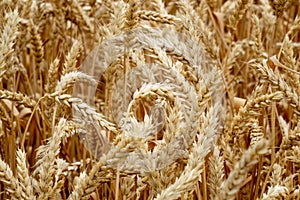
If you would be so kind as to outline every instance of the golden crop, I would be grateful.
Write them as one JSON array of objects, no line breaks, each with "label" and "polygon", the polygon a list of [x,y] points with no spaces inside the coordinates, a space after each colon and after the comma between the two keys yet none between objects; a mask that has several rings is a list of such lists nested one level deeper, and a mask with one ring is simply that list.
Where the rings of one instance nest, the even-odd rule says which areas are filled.
[{"label": "golden crop", "polygon": [[123,1],[93,0],[1,0],[0,5],[0,184],[0,199],[159,199],[163,200],[178,199],[239,199],[300,199],[300,98],[299,30],[300,26],[300,5],[298,0],[259,0],[255,1],[239,0],[177,0],[129,0]]}]

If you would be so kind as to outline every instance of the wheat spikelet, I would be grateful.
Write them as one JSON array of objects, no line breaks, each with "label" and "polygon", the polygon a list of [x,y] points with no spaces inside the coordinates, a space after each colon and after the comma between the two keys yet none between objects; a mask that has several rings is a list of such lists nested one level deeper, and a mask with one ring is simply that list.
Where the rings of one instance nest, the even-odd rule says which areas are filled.
[{"label": "wheat spikelet", "polygon": [[246,11],[248,7],[248,1],[246,0],[238,0],[235,5],[235,9],[234,7],[233,12],[229,17],[229,22],[228,26],[230,30],[235,31],[238,23],[246,12]]},{"label": "wheat spikelet", "polygon": [[203,134],[197,135],[198,142],[194,143],[194,147],[189,157],[188,162],[183,172],[179,178],[172,184],[162,191],[155,199],[174,199],[180,197],[182,193],[188,191],[192,190],[192,185],[198,181],[199,175],[203,170],[204,159],[211,149],[211,148],[215,141],[216,137],[216,130],[218,126],[218,122],[216,114],[217,107],[212,107],[210,111],[207,114],[207,116],[203,116],[204,120],[201,132]]},{"label": "wheat spikelet", "polygon": [[0,90],[0,99],[8,99],[10,100],[20,102],[18,103],[23,104],[28,107],[34,107],[36,105],[36,101],[29,97],[24,94],[13,92],[6,90]]},{"label": "wheat spikelet", "polygon": [[162,65],[167,67],[164,69],[163,73],[166,78],[170,80],[174,80],[173,83],[175,83],[175,95],[179,97],[179,100],[181,100],[181,104],[191,108],[191,110],[184,113],[183,112],[184,116],[183,121],[189,119],[189,123],[187,120],[186,122],[190,127],[191,132],[188,134],[190,134],[186,139],[188,144],[190,144],[194,137],[196,127],[198,126],[199,121],[197,120],[199,115],[198,113],[199,109],[198,105],[197,98],[194,91],[190,85],[184,79],[179,73],[178,71],[174,70],[169,66],[170,62],[168,62],[167,58],[162,54],[161,54],[159,59],[163,61]]},{"label": "wheat spikelet", "polygon": [[259,114],[258,110],[264,107],[269,106],[273,102],[275,102],[280,101],[284,96],[282,92],[279,91],[274,93],[260,96],[248,102],[245,106],[240,108],[238,113],[233,119],[231,124],[231,128],[229,132],[233,134],[233,138],[230,139],[232,139],[236,136],[247,133],[249,129],[249,125],[248,124],[250,119],[254,116],[260,115]]},{"label": "wheat spikelet", "polygon": [[236,156],[233,150],[229,144],[228,139],[224,137],[226,137],[227,136],[223,136],[222,138],[221,136],[221,143],[223,158],[225,162],[227,167],[231,170],[233,169],[235,163],[236,157]]},{"label": "wheat spikelet", "polygon": [[252,125],[249,131],[250,133],[249,132],[250,140],[251,140],[250,143],[250,147],[253,146],[264,137],[263,130],[263,129],[259,124],[258,120],[253,120]]},{"label": "wheat spikelet", "polygon": [[261,140],[261,141],[257,143],[254,147],[246,151],[238,162],[234,167],[229,176],[225,182],[222,188],[221,199],[234,199],[236,194],[240,189],[247,173],[258,161],[258,156],[267,153],[267,141],[265,140]]},{"label": "wheat spikelet", "polygon": [[270,184],[274,186],[280,183],[282,175],[283,175],[284,171],[279,164],[275,163],[273,166],[273,170],[271,175],[270,178]]},{"label": "wheat spikelet", "polygon": [[124,29],[126,18],[126,9],[124,9],[124,7],[126,8],[126,4],[123,2],[119,2],[113,5],[115,6],[114,13],[113,12],[112,17],[111,21],[112,25],[110,26],[109,27],[111,31],[114,35],[120,34],[123,29]]},{"label": "wheat spikelet", "polygon": [[219,192],[222,186],[222,184],[224,180],[224,161],[221,155],[220,156],[220,151],[218,147],[217,146],[213,148],[212,154],[209,158],[209,180],[208,178],[209,184],[209,188],[210,198],[213,199],[219,199]]},{"label": "wheat spikelet", "polygon": [[75,188],[71,195],[70,195],[68,199],[88,199],[91,194],[97,187],[100,183],[97,179],[104,179],[105,177],[109,178],[111,176],[109,170],[109,168],[104,168],[106,162],[107,163],[116,163],[121,159],[122,159],[128,155],[126,152],[130,149],[130,146],[136,141],[131,137],[125,137],[119,136],[120,140],[117,144],[117,145],[110,149],[110,150],[107,154],[100,158],[100,159],[97,163],[93,165],[93,167],[89,173],[83,172],[78,179],[74,187]]},{"label": "wheat spikelet", "polygon": [[265,50],[262,41],[262,37],[260,29],[260,22],[258,17],[256,16],[258,15],[253,15],[251,19],[252,23],[254,27],[252,32],[253,36],[252,36],[254,40],[255,43],[254,47],[254,51],[256,54],[258,58],[257,61],[260,62],[263,60],[263,53]]},{"label": "wheat spikelet", "polygon": [[276,17],[274,14],[272,7],[270,5],[268,0],[260,0],[261,7],[262,11],[260,13],[262,14],[262,18],[260,20],[261,23],[263,28],[262,32],[265,32],[265,35],[262,35],[262,41],[264,41],[265,39],[266,47],[266,51],[270,51],[274,44],[272,41],[274,32],[275,31]]},{"label": "wheat spikelet", "polygon": [[288,191],[286,187],[278,185],[273,186],[269,187],[268,192],[264,194],[263,195],[262,199],[264,200],[268,199],[272,199],[285,198],[287,195]]},{"label": "wheat spikelet", "polygon": [[33,191],[32,183],[32,179],[29,175],[29,171],[27,167],[26,160],[26,154],[20,150],[17,150],[17,169],[18,179],[20,183],[20,185],[22,189],[22,198],[25,199],[35,199],[35,197]]},{"label": "wheat spikelet", "polygon": [[[289,38],[288,35],[286,35],[283,42],[282,49],[282,54],[281,54],[283,58],[282,59],[283,64],[284,64],[288,67],[292,69],[296,69],[294,68],[298,65],[296,65],[296,59],[294,58],[294,54],[293,49],[292,42]],[[294,75],[292,72],[291,75]]]},{"label": "wheat spikelet", "polygon": [[297,29],[298,31],[300,27],[299,23],[300,25],[300,20],[299,16],[297,16],[294,21],[290,29],[287,33],[287,34],[285,35],[290,36],[294,33],[292,32],[295,32]]},{"label": "wheat spikelet", "polygon": [[107,135],[111,132],[116,134],[119,132],[115,124],[107,119],[102,114],[95,111],[95,109],[83,101],[82,99],[65,94],[57,96],[56,93],[48,95],[50,98],[55,100],[59,105],[64,105],[72,109],[73,118],[79,123],[85,126],[86,130],[86,134],[81,135],[82,139],[87,142],[86,146],[91,153],[96,157],[94,158],[99,158],[102,154],[108,151],[110,145],[107,139]]},{"label": "wheat spikelet", "polygon": [[130,199],[134,197],[135,195],[135,193],[131,191],[134,188],[135,184],[135,176],[127,176],[129,177],[122,178],[122,180],[120,182],[120,191],[123,197],[123,199]]},{"label": "wheat spikelet", "polygon": [[7,19],[6,23],[1,32],[0,53],[0,76],[1,78],[8,69],[12,63],[12,55],[17,36],[18,36],[18,24],[20,20],[17,10],[13,10],[15,11],[7,12],[4,14]]},{"label": "wheat spikelet", "polygon": [[[221,105],[223,100],[223,99],[222,95],[224,87],[223,88],[222,81],[222,77],[221,73],[222,73],[219,69],[215,68],[211,68],[211,73],[207,73],[207,74],[202,72],[201,74],[203,74],[202,78],[200,78],[196,84],[196,89],[197,93],[198,103],[200,111],[205,110],[207,106],[211,103],[215,104],[219,102]],[[220,112],[220,120],[224,119],[222,118]],[[219,98],[216,99],[217,95]]]},{"label": "wheat spikelet", "polygon": [[65,93],[71,88],[76,84],[74,83],[80,84],[84,84],[84,87],[96,87],[98,83],[97,82],[93,77],[83,73],[74,71],[75,72],[70,72],[65,74],[61,77],[59,83],[58,81],[57,85],[55,89],[55,92],[50,95],[52,96],[59,95]]},{"label": "wheat spikelet", "polygon": [[86,129],[85,134],[80,135],[83,141],[87,143],[86,146],[87,148],[95,158],[99,158],[102,154],[108,151],[110,145],[107,140],[107,136],[109,131],[115,133],[119,133],[114,123],[110,122],[101,114],[96,112],[94,108],[85,103],[79,98],[72,97],[69,95],[61,95],[55,97],[56,102],[63,105],[72,108],[74,120],[83,125]]},{"label": "wheat spikelet", "polygon": [[272,7],[275,11],[275,15],[278,17],[281,17],[285,8],[287,1],[285,0],[273,0],[275,1],[269,0],[269,2]]},{"label": "wheat spikelet", "polygon": [[53,62],[51,62],[48,72],[46,81],[45,86],[46,93],[50,93],[54,92],[55,88],[57,84],[58,79],[59,80],[58,76],[59,60],[57,57]]},{"label": "wheat spikelet", "polygon": [[[195,13],[195,12],[191,6],[189,6],[189,2],[185,0],[181,0],[179,6],[180,4],[180,9],[182,9],[182,14],[183,26],[192,37],[196,38],[200,38],[200,41],[204,44],[203,46],[213,60],[217,61],[219,58],[219,50],[217,47],[216,42],[211,36],[211,31],[205,24]],[[202,31],[200,33],[196,31],[198,28]],[[196,20],[196,23],[192,23],[192,20]]]},{"label": "wheat spikelet", "polygon": [[57,170],[55,166],[55,159],[58,155],[60,150],[60,145],[64,139],[62,138],[66,138],[70,136],[67,132],[69,127],[65,126],[67,122],[66,120],[62,118],[58,123],[54,130],[52,138],[50,138],[47,145],[39,147],[37,154],[38,159],[37,166],[35,170],[34,174],[37,174],[38,177],[39,193],[38,199],[53,198],[51,199],[56,198],[57,193],[55,193],[55,186],[53,182],[52,181],[53,177]]},{"label": "wheat spikelet", "polygon": [[22,196],[22,189],[18,181],[13,175],[13,173],[10,168],[4,161],[0,160],[0,181],[4,183],[5,186],[5,190],[9,193],[11,198],[14,199],[20,199]]},{"label": "wheat spikelet", "polygon": [[137,14],[139,18],[143,20],[150,21],[158,22],[164,24],[170,24],[178,26],[182,25],[181,24],[181,19],[176,17],[172,15],[162,15],[162,14],[151,11],[139,11]]},{"label": "wheat spikelet", "polygon": [[[176,131],[179,128],[180,124],[181,119],[182,121],[183,116],[182,111],[181,111],[179,106],[169,107],[168,114],[167,121],[165,125],[165,131],[163,137],[164,141],[167,143],[171,142],[175,135]],[[174,101],[175,105],[180,105],[175,102]]]},{"label": "wheat spikelet", "polygon": [[277,75],[268,67],[267,62],[268,61],[264,60],[263,65],[258,64],[257,67],[258,71],[262,74],[262,78],[265,79],[266,79],[274,86],[278,88],[284,93],[287,99],[290,103],[296,114],[300,113],[299,112],[298,110],[299,104],[299,99],[298,95],[294,90],[294,89],[289,86],[281,77]]},{"label": "wheat spikelet", "polygon": [[[284,39],[281,51],[281,55],[282,63],[287,67],[291,69],[297,70],[296,57],[295,59],[292,43],[293,42],[289,39],[288,34],[287,34]],[[287,72],[288,76],[292,78],[292,79],[293,80],[299,80],[299,75],[298,75],[287,70]],[[294,87],[296,91],[300,90],[297,88],[299,88],[298,84],[294,84],[297,82],[288,80],[292,80],[287,78],[287,82]]]},{"label": "wheat spikelet", "polygon": [[[72,95],[63,94],[65,95],[56,96],[54,92],[54,98],[56,102],[61,103],[68,106],[69,107],[73,106],[76,112],[77,110],[82,118],[80,119],[85,119],[83,118],[88,117],[87,120],[93,121],[97,120],[95,121],[99,120],[101,126],[105,127],[109,130],[112,131],[117,132],[116,128],[114,124],[106,120],[104,116],[101,114],[96,112],[95,109],[90,106],[82,101],[81,99],[70,96]],[[51,93],[49,97],[52,98]]]},{"label": "wheat spikelet", "polygon": [[71,48],[66,57],[65,64],[64,62],[64,67],[62,71],[63,76],[64,75],[71,72],[77,71],[76,68],[77,59],[80,55],[82,48],[80,41],[76,40],[73,44]]},{"label": "wheat spikelet", "polygon": [[147,185],[147,184],[144,183],[147,181],[147,178],[144,178],[144,179],[139,176],[137,176],[137,182],[136,197],[139,198],[140,198],[141,194],[141,192],[142,192],[146,189]]},{"label": "wheat spikelet", "polygon": [[72,10],[74,13],[75,17],[79,23],[78,26],[83,25],[87,30],[88,31],[92,33],[94,32],[94,26],[90,18],[83,9],[77,0],[74,0],[69,3],[71,4],[70,6],[75,9],[72,9]]},{"label": "wheat spikelet", "polygon": [[126,13],[125,29],[130,29],[128,30],[132,29],[137,26],[138,20],[138,13],[137,13],[139,6],[139,1],[137,0],[130,0],[129,3],[129,7]]},{"label": "wheat spikelet", "polygon": [[31,44],[31,48],[34,56],[35,56],[37,67],[40,71],[42,66],[41,66],[44,56],[43,41],[42,43],[41,37],[38,32],[39,28],[32,22],[34,21],[30,21],[28,27],[29,25],[29,31],[31,36],[30,40]]},{"label": "wheat spikelet", "polygon": [[[241,56],[243,56],[244,53],[245,55],[244,44],[242,41],[237,41],[239,42],[233,42],[231,49],[228,51],[226,56],[222,64],[224,65],[223,72],[225,75],[226,80],[229,82],[228,87],[232,88],[237,87],[238,77],[232,74],[233,73],[235,68],[238,67],[239,67],[239,63],[235,61]],[[237,95],[233,93],[234,94],[230,94],[233,96]],[[230,92],[232,93],[233,92],[229,91]]]}]

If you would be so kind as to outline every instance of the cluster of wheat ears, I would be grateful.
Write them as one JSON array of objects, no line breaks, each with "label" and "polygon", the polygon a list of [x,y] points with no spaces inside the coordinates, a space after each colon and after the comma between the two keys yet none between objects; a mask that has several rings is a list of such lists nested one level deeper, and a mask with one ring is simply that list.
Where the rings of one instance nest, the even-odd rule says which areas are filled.
[{"label": "cluster of wheat ears", "polygon": [[300,5],[298,0],[152,0],[1,0],[0,8],[0,199],[219,199],[300,199],[300,52],[300,16]]}]

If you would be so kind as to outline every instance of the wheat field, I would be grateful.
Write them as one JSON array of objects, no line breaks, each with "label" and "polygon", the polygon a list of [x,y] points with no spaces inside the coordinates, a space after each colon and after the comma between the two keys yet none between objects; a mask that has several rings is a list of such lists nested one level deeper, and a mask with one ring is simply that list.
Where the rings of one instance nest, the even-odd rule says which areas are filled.
[{"label": "wheat field", "polygon": [[157,200],[186,199],[212,200],[245,199],[300,199],[300,32],[300,4],[298,0],[135,0],[0,0],[0,191],[0,199],[117,199],[153,199]]}]

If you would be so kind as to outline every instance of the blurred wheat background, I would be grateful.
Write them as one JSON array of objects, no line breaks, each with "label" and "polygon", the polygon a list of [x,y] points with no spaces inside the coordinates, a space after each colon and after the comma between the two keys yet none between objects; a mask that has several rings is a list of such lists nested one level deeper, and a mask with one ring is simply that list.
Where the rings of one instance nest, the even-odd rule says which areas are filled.
[{"label": "blurred wheat background", "polygon": [[200,199],[300,199],[300,65],[299,61],[300,51],[300,5],[298,0],[178,0],[127,0],[121,1],[95,0],[1,0],[0,5],[0,185],[0,199]]}]

